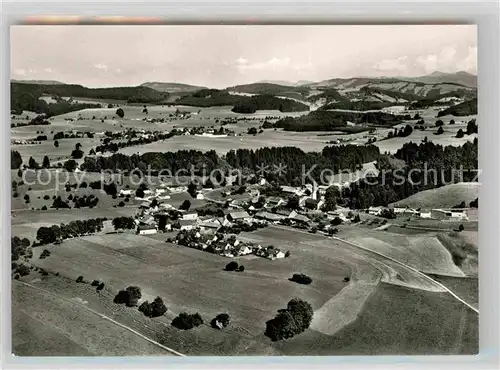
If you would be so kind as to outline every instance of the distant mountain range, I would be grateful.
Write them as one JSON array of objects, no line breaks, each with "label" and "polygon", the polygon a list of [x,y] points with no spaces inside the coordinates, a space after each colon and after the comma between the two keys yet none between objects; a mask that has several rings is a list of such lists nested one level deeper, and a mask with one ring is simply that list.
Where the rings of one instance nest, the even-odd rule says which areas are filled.
[{"label": "distant mountain range", "polygon": [[27,84],[46,85],[65,85],[65,83],[59,81],[51,80],[16,80],[14,79],[10,81],[13,82]]},{"label": "distant mountain range", "polygon": [[414,77],[400,78],[406,80],[426,83],[430,84],[431,83],[437,84],[438,83],[455,83],[463,85],[469,87],[477,88],[477,76],[464,71],[460,71],[455,73],[446,73],[437,71],[427,75],[418,77]]},{"label": "distant mountain range", "polygon": [[172,93],[181,93],[198,91],[207,87],[185,84],[181,83],[163,82],[159,82],[155,81],[153,82],[146,82],[140,85],[147,87],[163,92]]}]

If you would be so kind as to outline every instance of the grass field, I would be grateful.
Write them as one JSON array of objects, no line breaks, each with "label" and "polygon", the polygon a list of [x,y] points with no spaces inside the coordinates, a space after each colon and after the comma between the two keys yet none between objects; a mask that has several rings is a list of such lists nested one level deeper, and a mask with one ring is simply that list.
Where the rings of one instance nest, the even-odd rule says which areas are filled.
[{"label": "grass field", "polygon": [[434,273],[456,276],[464,276],[463,272],[454,264],[451,255],[435,234],[431,232],[412,236],[406,235],[396,234],[382,230],[378,231],[356,227],[349,228],[344,227],[343,232],[341,237],[367,247],[390,257],[394,258],[423,272]]},{"label": "grass field", "polygon": [[[183,353],[232,355],[247,354],[335,354],[351,349],[351,353],[364,353],[369,348],[378,353],[401,351],[405,353],[434,352],[421,342],[417,348],[402,334],[404,340],[395,347],[398,342],[394,338],[394,323],[387,315],[398,317],[411,314],[423,317],[441,301],[433,298],[440,297],[440,288],[401,266],[390,262],[373,254],[321,236],[285,229],[271,227],[251,233],[241,234],[241,238],[264,242],[291,251],[291,257],[282,260],[272,261],[261,258],[242,258],[238,261],[245,266],[245,273],[233,273],[221,271],[230,259],[165,242],[160,239],[130,234],[115,234],[91,236],[63,241],[61,245],[44,247],[51,251],[51,257],[40,260],[41,248],[34,248],[33,264],[61,276],[38,281],[30,275],[27,281],[69,298],[78,298],[87,302],[89,306],[153,338],[163,335],[163,343]],[[311,328],[301,335],[282,343],[272,343],[263,333],[267,321],[294,296],[310,302],[316,312]],[[136,310],[112,304],[113,294],[129,285],[137,285],[142,288],[143,299],[152,300],[157,294],[163,298],[169,310],[166,315],[150,323]],[[182,311],[199,312],[206,322],[220,312],[229,312],[232,321],[231,328],[220,332],[203,325],[195,330],[184,332],[170,327],[170,320]],[[73,283],[80,274],[88,280],[98,279],[106,283],[104,295],[96,295],[88,285]],[[447,325],[441,332],[431,331],[431,341],[439,342],[455,334],[457,329]],[[295,272],[304,273],[313,278],[313,284],[305,286],[290,282],[288,278]],[[421,297],[411,311],[404,312],[397,306],[416,296]],[[390,282],[401,287],[380,293],[380,280]],[[354,328],[364,328],[364,334],[353,342],[354,333],[361,329]],[[380,315],[386,315],[388,319],[377,319],[383,302],[385,309]],[[454,302],[439,304],[455,311]],[[373,346],[373,337],[383,342],[382,347]],[[458,353],[468,346],[460,344],[460,348],[447,349]],[[341,281],[346,275],[352,278],[348,285]],[[392,295],[396,296],[397,305],[392,305]],[[296,348],[298,342],[303,349]]]},{"label": "grass field", "polygon": [[425,209],[436,208],[446,208],[453,207],[465,200],[466,207],[468,207],[470,202],[479,197],[480,183],[475,182],[471,183],[463,182],[459,183],[446,185],[438,188],[422,191],[395,203],[393,205],[400,207],[409,207],[416,208],[420,207]]},{"label": "grass field", "polygon": [[119,356],[155,355],[168,356],[170,353],[152,344],[146,340],[82,308],[77,302],[86,303],[86,301],[77,301],[73,296],[67,300],[59,298],[13,281],[12,292],[12,351],[17,356],[89,356],[96,355]]},{"label": "grass field", "polygon": [[389,284],[381,284],[367,301],[357,320],[334,335],[325,335],[309,329],[304,334],[282,342],[273,343],[273,347],[283,355],[411,355],[477,354],[479,350],[479,322],[477,314],[446,294],[411,289]]},{"label": "grass field", "polygon": [[[211,318],[221,311],[228,311],[235,323],[256,335],[262,332],[267,317],[272,318],[275,312],[295,296],[304,298],[315,307],[319,307],[337,293],[343,287],[342,278],[349,273],[343,263],[330,261],[312,256],[309,261],[303,261],[299,256],[276,261],[260,258],[244,260],[245,272],[240,274],[223,271],[224,266],[230,261],[226,258],[132,234],[112,234],[86,237],[66,241],[61,245],[47,248],[52,252],[51,257],[43,260],[36,260],[39,250],[34,251],[34,263],[50,271],[56,270],[63,275],[74,279],[81,274],[89,279],[101,279],[116,290],[129,285],[137,285],[143,288],[143,295],[151,299],[158,295],[164,297],[170,310],[177,313],[194,309],[207,318]],[[310,286],[303,286],[291,282],[287,279],[298,271],[304,271],[314,279],[315,283]]]}]

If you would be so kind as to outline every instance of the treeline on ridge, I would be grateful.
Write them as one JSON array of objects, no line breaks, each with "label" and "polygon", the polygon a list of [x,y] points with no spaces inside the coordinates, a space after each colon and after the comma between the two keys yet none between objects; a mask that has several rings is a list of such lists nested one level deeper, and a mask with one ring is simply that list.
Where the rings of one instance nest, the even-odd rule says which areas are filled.
[{"label": "treeline on ridge", "polygon": [[346,127],[348,122],[359,124],[369,123],[384,126],[391,126],[399,123],[403,120],[411,120],[411,115],[396,115],[380,112],[348,112],[334,111],[318,110],[299,117],[286,117],[277,121],[273,127],[282,128],[286,131],[334,131],[339,128]]},{"label": "treeline on ridge", "polygon": [[[90,104],[72,103],[62,100],[61,97],[75,97],[91,99],[106,99],[127,101],[129,103],[142,103],[159,104],[165,102],[169,95],[144,86],[130,87],[89,88],[79,85],[42,85],[11,82],[11,110],[19,115],[23,110],[52,115],[56,115],[87,108],[101,107],[101,104]],[[44,100],[40,99],[43,95],[48,95],[54,97],[58,103],[47,104]]]},{"label": "treeline on ridge", "polygon": [[305,104],[289,99],[278,98],[271,95],[260,95],[250,96],[234,95],[225,90],[209,89],[203,89],[193,93],[185,95],[177,100],[175,104],[204,107],[233,105],[232,111],[238,113],[253,113],[259,110],[279,110],[283,112],[308,111],[309,107]]}]

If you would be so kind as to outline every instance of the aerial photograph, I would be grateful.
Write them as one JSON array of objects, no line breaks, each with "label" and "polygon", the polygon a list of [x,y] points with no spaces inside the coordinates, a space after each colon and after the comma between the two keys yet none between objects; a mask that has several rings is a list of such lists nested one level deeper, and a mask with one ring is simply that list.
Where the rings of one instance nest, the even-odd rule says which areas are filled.
[{"label": "aerial photograph", "polygon": [[387,355],[473,355],[479,352],[478,212],[480,185],[478,163],[477,26],[471,25],[55,25],[12,25],[10,34],[11,250],[12,353],[16,356],[332,356]]}]

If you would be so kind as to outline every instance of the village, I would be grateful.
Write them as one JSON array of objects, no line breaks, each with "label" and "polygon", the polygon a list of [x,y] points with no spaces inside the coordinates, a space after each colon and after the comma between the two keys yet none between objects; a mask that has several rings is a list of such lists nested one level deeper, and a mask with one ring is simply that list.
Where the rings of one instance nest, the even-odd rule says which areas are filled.
[{"label": "village", "polygon": [[[178,232],[174,238],[169,237],[167,241],[228,257],[237,257],[251,254],[273,260],[286,257],[288,253],[272,246],[266,247],[245,242],[236,238],[240,232],[251,231],[271,225],[294,228],[313,233],[321,233],[330,237],[340,232],[338,226],[344,224],[353,224],[379,225],[380,230],[389,226],[388,220],[430,219],[439,221],[468,221],[467,209],[415,209],[408,207],[370,207],[359,211],[337,206],[334,210],[325,210],[325,194],[328,186],[315,186],[308,184],[302,187],[284,186],[279,187],[281,195],[265,195],[261,191],[266,185],[264,179],[260,179],[257,183],[244,187],[229,185],[219,189],[207,188],[198,189],[191,193],[192,199],[205,202],[203,206],[191,210],[188,185],[162,184],[154,190],[146,189],[135,199],[141,202],[134,218],[136,234],[143,235]],[[178,207],[174,207],[169,201],[173,195],[185,195],[187,199]],[[130,189],[122,189],[119,196],[134,196],[134,191]],[[223,200],[213,199],[218,194]],[[338,183],[330,186],[344,186]]]}]

